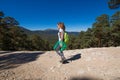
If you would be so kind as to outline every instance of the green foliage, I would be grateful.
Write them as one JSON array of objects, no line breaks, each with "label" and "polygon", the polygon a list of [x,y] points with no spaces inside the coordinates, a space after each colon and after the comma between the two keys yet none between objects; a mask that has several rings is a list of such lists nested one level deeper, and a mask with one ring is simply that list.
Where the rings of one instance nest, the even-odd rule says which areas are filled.
[{"label": "green foliage", "polygon": [[34,50],[50,50],[50,46],[48,41],[44,40],[38,35],[31,35],[30,38],[31,44],[31,48]]},{"label": "green foliage", "polygon": [[[32,33],[30,34],[29,35],[24,32],[23,29],[20,28],[19,25],[18,21],[11,17],[5,17],[3,12],[0,12],[0,50],[40,50],[44,51],[45,50],[52,50],[54,44],[57,39],[57,32],[53,33],[50,35],[51,32],[47,33],[45,32],[44,31],[45,35],[42,35],[42,33],[39,34],[41,35],[36,34],[33,35]],[[99,47],[103,47],[116,46],[120,46],[120,11],[117,12],[111,16],[111,17],[105,14],[102,15],[96,18],[96,20],[93,24],[92,28],[88,28],[87,31],[81,31],[78,36],[72,35],[69,36],[69,44],[67,46],[69,47],[66,49],[78,49],[82,48]],[[50,41],[48,43],[47,39],[48,40]],[[36,31],[36,33],[40,33],[38,32]],[[43,40],[46,38],[47,40]],[[47,36],[48,34],[49,36],[49,37]],[[30,32],[29,30],[28,32]],[[42,37],[46,37],[44,38]]]},{"label": "green foliage", "polygon": [[115,9],[120,7],[120,0],[109,0],[108,3],[109,8],[111,9]]},{"label": "green foliage", "polygon": [[24,30],[20,29],[21,28],[17,25],[19,25],[18,21],[11,17],[4,17],[4,13],[2,12],[0,12],[0,50],[43,50],[41,51],[46,50],[50,50],[50,46],[48,41],[47,40],[43,40],[41,37],[37,35],[33,35],[29,36],[22,31]]},{"label": "green foliage", "polygon": [[93,24],[92,28],[88,28],[88,30],[86,31],[81,31],[78,37],[76,37],[72,36],[71,39],[69,46],[68,45],[69,49],[87,48],[92,47],[103,47],[116,46],[120,46],[120,11],[116,12],[115,15],[114,13],[112,17],[107,16],[109,15],[104,14],[96,18],[96,22]]},{"label": "green foliage", "polygon": [[12,26],[20,24],[17,22],[19,21],[17,21],[12,17],[11,17],[7,16],[9,17],[4,17],[1,21],[1,23],[7,26]]}]

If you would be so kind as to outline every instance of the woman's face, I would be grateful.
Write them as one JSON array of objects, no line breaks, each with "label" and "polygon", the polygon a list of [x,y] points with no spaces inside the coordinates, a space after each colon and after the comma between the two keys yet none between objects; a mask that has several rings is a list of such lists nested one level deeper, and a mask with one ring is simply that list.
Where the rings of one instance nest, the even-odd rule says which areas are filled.
[{"label": "woman's face", "polygon": [[60,25],[57,25],[58,29],[60,29]]}]

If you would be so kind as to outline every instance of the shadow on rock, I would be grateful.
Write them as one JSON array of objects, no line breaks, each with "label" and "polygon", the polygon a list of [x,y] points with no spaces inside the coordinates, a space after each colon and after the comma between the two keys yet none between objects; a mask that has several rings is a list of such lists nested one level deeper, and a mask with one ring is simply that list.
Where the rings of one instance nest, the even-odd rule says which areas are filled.
[{"label": "shadow on rock", "polygon": [[118,77],[113,80],[120,80],[120,77]]},{"label": "shadow on rock", "polygon": [[72,61],[77,60],[81,58],[81,54],[79,53],[75,55],[74,55],[71,57],[66,60],[68,61]]},{"label": "shadow on rock", "polygon": [[102,80],[104,79],[100,79],[91,77],[74,77],[69,79],[70,80]]},{"label": "shadow on rock", "polygon": [[0,51],[0,54],[2,54],[14,52],[15,51]]},{"label": "shadow on rock", "polygon": [[29,63],[27,62],[35,61],[39,56],[40,55],[44,53],[45,52],[35,52],[31,53],[14,53],[1,56],[0,57],[0,70],[5,69],[15,68],[21,65],[22,64]]}]

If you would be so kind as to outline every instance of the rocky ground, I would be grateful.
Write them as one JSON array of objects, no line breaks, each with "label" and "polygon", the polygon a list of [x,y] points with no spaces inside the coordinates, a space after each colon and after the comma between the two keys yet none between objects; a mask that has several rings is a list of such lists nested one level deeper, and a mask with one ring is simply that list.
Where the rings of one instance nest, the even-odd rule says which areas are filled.
[{"label": "rocky ground", "polygon": [[63,64],[60,63],[60,57],[54,52],[56,51],[45,51],[47,52],[37,51],[0,51],[0,80],[120,80],[120,47],[110,47],[108,48],[92,48],[86,49],[68,50],[64,51],[64,53],[69,63]]}]

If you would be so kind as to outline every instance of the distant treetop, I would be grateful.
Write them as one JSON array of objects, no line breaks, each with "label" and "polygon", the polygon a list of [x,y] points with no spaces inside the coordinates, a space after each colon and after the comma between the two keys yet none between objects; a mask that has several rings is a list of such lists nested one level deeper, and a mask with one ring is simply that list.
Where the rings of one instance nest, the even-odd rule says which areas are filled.
[{"label": "distant treetop", "polygon": [[109,0],[108,3],[109,8],[111,9],[115,9],[120,7],[120,0]]}]

